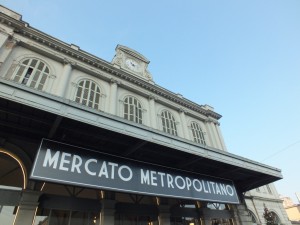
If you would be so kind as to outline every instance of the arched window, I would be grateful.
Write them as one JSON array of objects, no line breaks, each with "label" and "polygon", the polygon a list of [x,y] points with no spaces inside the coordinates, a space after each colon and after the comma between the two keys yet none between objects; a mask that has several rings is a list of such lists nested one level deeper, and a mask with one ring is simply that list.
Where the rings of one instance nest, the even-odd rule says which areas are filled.
[{"label": "arched window", "polygon": [[173,116],[170,112],[165,110],[161,114],[161,119],[163,131],[170,134],[178,136],[177,135],[177,131],[176,124],[175,120]]},{"label": "arched window", "polygon": [[275,212],[271,212],[271,214],[273,218],[274,224],[278,224],[277,225],[281,224],[280,220],[278,216]]},{"label": "arched window", "polygon": [[213,203],[207,203],[207,208],[217,210],[226,210],[228,209],[228,205],[221,203],[211,202]]},{"label": "arched window", "polygon": [[[39,60],[34,58],[29,58],[31,59],[27,59],[23,60],[19,65],[18,64],[12,75],[8,74],[8,78],[14,81],[39,90],[43,90],[43,88],[46,82],[50,72],[49,73],[49,68],[43,62]],[[13,68],[16,65],[12,65]]]},{"label": "arched window", "polygon": [[264,203],[264,211],[263,216],[265,220],[266,224],[270,224],[279,225],[281,223],[279,218],[277,214],[275,212],[271,211],[269,211],[267,207],[266,207]]},{"label": "arched window", "polygon": [[78,84],[76,93],[75,97],[75,101],[83,105],[99,110],[100,108],[100,100],[101,94],[100,87],[94,82],[90,80],[84,79],[86,80],[81,80]]},{"label": "arched window", "polygon": [[249,210],[250,211],[248,211],[251,218],[252,223],[253,225],[257,225],[258,223],[256,217],[253,212]]},{"label": "arched window", "polygon": [[205,139],[204,137],[204,133],[201,128],[199,124],[195,122],[192,122],[191,124],[191,128],[194,142],[199,143],[205,145],[206,145]]},{"label": "arched window", "polygon": [[131,96],[129,96],[125,98],[124,103],[124,118],[130,121],[136,122],[137,123],[142,124],[142,107],[139,101],[135,98]]}]

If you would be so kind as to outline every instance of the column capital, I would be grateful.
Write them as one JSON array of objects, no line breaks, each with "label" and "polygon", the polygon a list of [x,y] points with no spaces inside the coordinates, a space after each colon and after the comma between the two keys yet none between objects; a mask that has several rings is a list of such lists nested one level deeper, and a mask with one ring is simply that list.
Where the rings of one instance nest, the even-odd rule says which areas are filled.
[{"label": "column capital", "polygon": [[38,203],[39,198],[42,193],[43,192],[38,191],[28,190],[23,190],[21,195],[21,199],[20,203],[22,204],[23,203],[29,204],[27,203]]},{"label": "column capital", "polygon": [[187,114],[186,113],[188,112],[183,108],[182,107],[177,110],[181,113]]},{"label": "column capital", "polygon": [[121,83],[119,80],[112,78],[110,80],[111,85],[112,84],[120,85]]},{"label": "column capital", "polygon": [[205,122],[208,123],[213,123],[217,125],[220,125],[220,123],[214,119],[210,117],[209,117],[205,119]]},{"label": "column capital", "polygon": [[73,67],[77,65],[77,63],[73,61],[68,59],[69,58],[64,58],[63,60],[63,64],[66,65],[71,65],[69,66]]},{"label": "column capital", "polygon": [[151,94],[149,94],[148,97],[149,100],[153,100],[156,101],[158,99],[155,95]]},{"label": "column capital", "polygon": [[5,47],[8,49],[11,49],[20,43],[20,40],[15,38],[11,35],[8,37]]}]

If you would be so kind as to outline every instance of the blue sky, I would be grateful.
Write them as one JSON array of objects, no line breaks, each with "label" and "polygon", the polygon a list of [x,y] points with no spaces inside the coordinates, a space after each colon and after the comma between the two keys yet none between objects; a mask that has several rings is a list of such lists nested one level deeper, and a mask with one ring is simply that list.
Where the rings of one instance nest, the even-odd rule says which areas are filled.
[{"label": "blue sky", "polygon": [[214,107],[215,111],[224,116],[220,121],[223,134],[228,150],[232,153],[282,169],[284,180],[276,182],[276,187],[281,195],[292,197],[296,203],[295,192],[300,192],[299,168],[300,152],[300,19],[300,0],[192,0],[163,0],[159,1],[115,0],[106,1],[100,0],[73,1],[49,0],[0,0],[1,4],[22,14],[22,18],[32,26],[67,43],[78,45],[81,49],[110,62],[114,56],[116,44],[121,44],[134,49],[144,55],[151,61],[149,67],[155,83],[200,104],[208,104]]}]

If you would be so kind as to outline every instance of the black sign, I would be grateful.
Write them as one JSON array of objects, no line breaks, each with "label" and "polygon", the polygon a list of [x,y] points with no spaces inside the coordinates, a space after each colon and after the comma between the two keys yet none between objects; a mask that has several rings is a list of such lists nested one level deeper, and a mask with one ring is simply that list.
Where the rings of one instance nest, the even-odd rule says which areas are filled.
[{"label": "black sign", "polygon": [[207,176],[145,163],[101,153],[65,144],[43,139],[36,157],[30,178],[45,181],[102,189],[120,191],[140,194],[201,200],[217,202],[232,203],[239,203],[235,188],[231,181]]}]

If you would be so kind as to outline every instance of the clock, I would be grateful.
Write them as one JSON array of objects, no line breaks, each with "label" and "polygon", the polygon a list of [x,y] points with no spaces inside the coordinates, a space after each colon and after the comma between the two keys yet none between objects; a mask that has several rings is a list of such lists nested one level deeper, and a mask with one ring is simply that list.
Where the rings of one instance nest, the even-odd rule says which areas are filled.
[{"label": "clock", "polygon": [[139,63],[134,60],[130,58],[125,61],[127,67],[131,70],[135,72],[139,72],[140,71],[140,67]]}]

